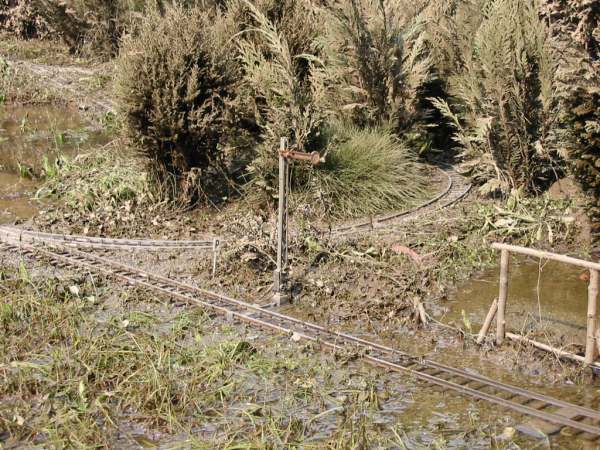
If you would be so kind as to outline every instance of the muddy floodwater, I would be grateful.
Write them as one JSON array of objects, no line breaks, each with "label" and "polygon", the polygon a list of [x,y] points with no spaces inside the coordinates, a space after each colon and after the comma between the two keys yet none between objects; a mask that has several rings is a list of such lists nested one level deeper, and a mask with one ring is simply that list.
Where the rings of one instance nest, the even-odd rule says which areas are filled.
[{"label": "muddy floodwater", "polygon": [[33,106],[0,106],[0,223],[9,223],[19,219],[31,218],[38,210],[40,202],[34,198],[45,176],[44,167],[53,166],[59,157],[73,157],[87,148],[108,142],[108,137],[99,127],[88,123],[83,119],[77,109],[50,105],[37,105]]},{"label": "muddy floodwater", "polygon": [[[525,259],[512,259],[509,278],[509,289],[506,314],[508,330],[523,333],[547,330],[554,334],[563,336],[566,342],[582,345],[585,343],[585,331],[587,311],[587,272],[580,268],[557,262]],[[493,268],[461,286],[451,298],[445,320],[464,325],[465,318],[469,321],[474,331],[478,331],[494,299],[498,297],[499,281],[499,268]]]}]

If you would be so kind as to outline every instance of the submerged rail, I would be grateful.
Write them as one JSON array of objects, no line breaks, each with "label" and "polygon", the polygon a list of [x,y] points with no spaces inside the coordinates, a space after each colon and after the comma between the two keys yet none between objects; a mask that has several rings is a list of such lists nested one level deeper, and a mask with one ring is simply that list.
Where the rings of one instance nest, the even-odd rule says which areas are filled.
[{"label": "submerged rail", "polygon": [[38,243],[34,245],[13,240],[2,234],[0,241],[4,246],[36,258],[47,261],[58,267],[72,267],[108,276],[129,284],[142,286],[171,298],[204,308],[232,320],[240,321],[260,329],[291,337],[293,342],[311,342],[322,349],[330,351],[351,347],[360,351],[366,363],[413,376],[417,379],[464,395],[498,405],[521,414],[537,418],[556,425],[569,428],[573,434],[589,439],[597,439],[600,435],[600,412],[598,411],[507,384],[464,370],[447,366],[430,360],[420,358],[377,343],[332,330],[270,310],[145,271],[93,254],[54,244],[54,248],[44,247]]}]

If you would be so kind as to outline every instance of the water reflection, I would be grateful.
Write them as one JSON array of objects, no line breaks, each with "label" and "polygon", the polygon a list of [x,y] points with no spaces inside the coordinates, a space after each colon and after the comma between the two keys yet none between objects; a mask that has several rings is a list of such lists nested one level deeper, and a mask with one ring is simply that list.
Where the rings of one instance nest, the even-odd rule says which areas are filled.
[{"label": "water reflection", "polygon": [[27,106],[0,106],[0,223],[12,222],[17,219],[26,219],[31,217],[38,211],[39,203],[32,198],[39,187],[44,173],[44,165],[53,165],[57,158],[63,155],[69,157],[74,156],[84,149],[108,142],[108,136],[97,128],[92,127],[86,123],[76,109],[47,105]]}]

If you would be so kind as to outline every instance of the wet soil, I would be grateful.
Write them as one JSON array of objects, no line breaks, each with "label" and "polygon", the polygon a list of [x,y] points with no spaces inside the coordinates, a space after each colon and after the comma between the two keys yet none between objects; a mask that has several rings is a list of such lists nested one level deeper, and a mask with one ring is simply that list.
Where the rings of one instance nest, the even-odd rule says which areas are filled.
[{"label": "wet soil", "polygon": [[[341,374],[338,361],[325,360],[315,355],[310,361],[331,374],[310,372],[310,383],[324,387],[317,400],[296,405],[288,411],[285,403],[277,403],[281,395],[280,387],[297,381],[290,379],[259,386],[254,378],[248,378],[242,403],[228,406],[219,419],[210,419],[197,434],[206,436],[208,441],[244,415],[248,409],[248,403],[273,404],[289,417],[296,417],[306,422],[322,413],[344,405],[344,399],[359,391],[365,392],[364,379],[352,381],[359,374],[368,373],[377,393],[378,408],[366,411],[335,410],[318,418],[306,441],[315,448],[337,429],[346,416],[354,420],[366,417],[387,434],[398,433],[406,447],[490,448],[493,438],[520,420],[497,409],[390,374],[365,369],[360,363],[348,362],[350,374]],[[377,320],[390,314],[398,314],[411,302],[386,286],[382,286],[372,264],[359,265],[372,258],[365,244],[364,254],[347,253],[348,258],[312,269],[308,277],[294,274],[307,284],[300,302],[284,310],[290,314],[389,344],[405,351],[459,367],[467,367],[489,376],[598,408],[595,388],[568,384],[543,386],[547,379],[542,372],[530,379],[531,372],[515,371],[497,359],[487,360],[478,349],[468,346],[452,332],[439,332],[433,327],[418,331],[414,327],[391,320],[383,325],[369,323],[370,317]],[[191,252],[151,254],[123,253],[112,256],[116,259],[255,303],[269,299],[271,283],[269,256],[273,254],[269,244],[258,250],[248,247],[241,251],[232,243],[215,279],[209,276],[210,255]],[[25,140],[21,158],[6,158],[6,168],[0,174],[0,198],[16,196],[17,205],[7,206],[9,220],[34,214],[36,210],[28,211],[29,197],[39,186],[37,180],[24,179],[17,175],[15,161],[29,163],[33,171],[39,170],[39,156],[53,152],[53,135],[47,132],[45,138]],[[451,295],[444,321],[462,327],[462,309],[476,330],[497,290],[494,286],[495,269]],[[233,230],[237,224],[221,219],[221,224],[188,215],[147,227],[132,223],[139,236],[151,235],[166,238],[181,236],[195,239],[199,229],[220,234],[224,229]],[[523,319],[521,310],[538,311],[537,294],[532,302],[531,277],[539,272],[537,264],[514,265],[513,276],[523,278],[522,287],[516,280],[511,291],[509,314],[516,319]],[[547,317],[571,323],[580,315],[576,305],[579,298],[578,287],[586,284],[575,280],[569,287],[569,301],[554,288],[559,276],[547,266],[540,285],[557,294],[548,302],[562,312]],[[269,338],[259,337],[255,331],[236,326],[235,335],[254,342],[270,351],[277,346]],[[163,444],[170,438],[141,430],[137,446],[129,442],[130,449],[151,445],[154,438]],[[63,130],[76,130],[85,126],[76,111],[69,110],[64,116]],[[245,222],[237,234],[249,242],[270,241],[261,225],[259,235],[254,236]],[[346,318],[335,298],[348,294],[339,288],[345,286],[352,291],[358,285],[362,292],[344,301]],[[423,228],[412,224],[404,231],[398,231],[394,239],[409,245],[406,237]],[[70,147],[62,146],[61,153],[75,154],[89,143],[88,138]],[[1,128],[17,130],[20,122],[9,118]],[[74,80],[88,76],[76,70],[67,74]],[[108,303],[103,313],[108,317],[115,315],[115,309]],[[114,292],[128,293],[128,289],[120,285],[110,286]],[[159,304],[148,309],[160,316],[165,316]],[[324,304],[332,300],[329,316],[323,314]],[[349,281],[348,273],[368,272]],[[292,356],[297,347],[283,343]],[[456,243],[454,232],[449,231],[448,242]],[[568,437],[557,441],[570,449]],[[232,265],[228,258],[241,260],[239,265]],[[399,264],[398,272],[411,272]],[[139,305],[131,304],[129,308],[139,312]],[[30,142],[38,142],[41,149],[30,151],[36,146]],[[0,110],[3,122],[5,113],[10,108]],[[525,447],[530,448],[532,443],[524,439]],[[46,71],[46,77],[51,79],[53,71]],[[43,275],[48,269],[40,268],[38,274]],[[15,106],[11,116],[19,117]],[[424,247],[423,253],[429,255],[431,249]],[[555,274],[544,281],[546,273]],[[215,324],[214,332],[222,332]],[[313,310],[311,301],[318,305]],[[271,357],[278,359],[276,351]],[[558,274],[567,277],[575,274]],[[155,300],[151,294],[146,299]]]},{"label": "wet soil", "polygon": [[89,124],[76,109],[49,105],[28,106],[0,106],[0,223],[6,223],[30,218],[38,212],[41,203],[34,198],[44,176],[48,176],[45,165],[60,170],[55,164],[59,158],[76,156],[79,152],[107,142],[109,137],[97,126]]}]

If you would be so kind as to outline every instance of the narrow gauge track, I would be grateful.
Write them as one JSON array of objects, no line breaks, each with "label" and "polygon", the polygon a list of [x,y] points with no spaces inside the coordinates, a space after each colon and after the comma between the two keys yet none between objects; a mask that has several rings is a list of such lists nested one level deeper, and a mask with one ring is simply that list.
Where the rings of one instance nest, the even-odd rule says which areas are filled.
[{"label": "narrow gauge track", "polygon": [[208,311],[224,316],[230,320],[238,320],[257,328],[291,337],[294,342],[312,342],[324,350],[334,351],[351,347],[362,354],[365,362],[390,370],[406,374],[433,385],[500,406],[524,415],[529,416],[570,429],[572,435],[593,441],[600,437],[600,412],[518,387],[496,381],[480,375],[410,355],[394,349],[347,334],[333,331],[326,328],[225,296],[208,291],[122,264],[96,255],[65,247],[50,248],[25,244],[0,236],[0,245],[50,263],[60,268],[71,267],[109,276],[131,285],[143,286],[173,299],[202,307]]},{"label": "narrow gauge track", "polygon": [[0,237],[3,236],[11,240],[17,240],[24,243],[53,243],[72,247],[96,249],[145,250],[190,249],[210,249],[214,250],[220,244],[218,239],[204,241],[184,240],[180,241],[162,240],[134,239],[117,239],[47,233],[25,230],[16,227],[8,226],[0,226]]},{"label": "narrow gauge track", "polygon": [[[168,249],[216,249],[221,242],[216,238],[207,241],[191,240],[180,240],[118,239],[59,234],[48,233],[22,229],[12,226],[0,226],[0,236],[4,235],[11,239],[17,238],[22,243],[55,243],[72,247],[94,249],[133,250],[143,250],[156,251]],[[449,165],[437,170],[448,180],[444,189],[433,198],[414,208],[406,211],[393,213],[366,221],[342,225],[332,229],[330,234],[335,237],[341,237],[353,234],[388,228],[394,225],[417,218],[431,212],[449,207],[464,198],[471,189],[471,185]]]},{"label": "narrow gauge track", "polygon": [[412,220],[434,211],[446,208],[453,205],[461,200],[470,192],[472,185],[451,166],[444,166],[437,169],[447,181],[443,189],[435,197],[416,207],[405,211],[393,213],[376,217],[371,220],[341,225],[331,229],[331,235],[337,237],[387,228],[408,221]]}]

